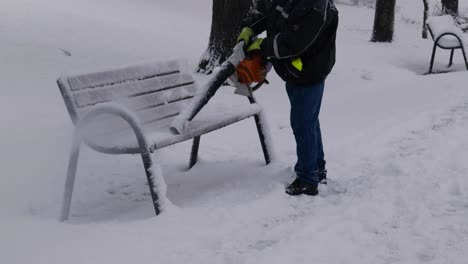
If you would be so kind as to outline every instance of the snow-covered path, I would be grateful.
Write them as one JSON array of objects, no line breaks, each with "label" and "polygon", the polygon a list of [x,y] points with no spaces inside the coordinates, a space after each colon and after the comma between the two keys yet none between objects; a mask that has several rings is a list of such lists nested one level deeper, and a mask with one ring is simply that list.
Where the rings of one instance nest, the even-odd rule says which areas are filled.
[{"label": "snow-covered path", "polygon": [[[435,118],[419,129],[409,131],[393,141],[371,148],[380,149],[384,147],[386,151],[374,151],[362,156],[345,170],[353,172],[334,180],[329,186],[321,186],[321,195],[313,199],[288,197],[283,194],[283,187],[278,181],[286,171],[280,169],[277,164],[262,170],[256,170],[262,180],[270,178],[264,187],[255,182],[257,188],[238,188],[234,185],[222,187],[219,192],[210,194],[211,200],[204,200],[203,204],[174,210],[158,218],[128,222],[114,222],[109,219],[98,224],[75,225],[57,224],[54,220],[38,221],[34,218],[7,223],[3,238],[8,244],[2,245],[7,257],[18,263],[27,263],[33,255],[36,263],[60,263],[65,261],[71,263],[126,263],[160,259],[167,263],[307,263],[312,258],[322,263],[345,263],[358,261],[362,263],[464,263],[466,258],[468,203],[468,185],[466,179],[468,165],[465,161],[468,145],[465,132],[468,127],[468,104],[462,104]],[[196,169],[206,171],[213,165],[205,164]],[[20,231],[14,227],[19,224],[25,229]],[[120,199],[113,199],[112,203],[121,203]]]},{"label": "snow-covered path", "polygon": [[[209,0],[190,5],[181,0],[164,3],[141,0],[96,1],[49,0],[51,8],[29,0],[0,2],[0,31],[5,38],[0,43],[2,95],[0,99],[0,209],[0,263],[156,263],[349,263],[372,264],[397,263],[466,263],[468,244],[468,103],[468,75],[458,60],[455,73],[422,76],[428,66],[431,42],[419,40],[419,27],[398,16],[396,43],[383,45],[369,43],[373,11],[340,5],[341,16],[337,66],[328,80],[321,118],[331,183],[320,187],[320,196],[313,198],[284,196],[284,184],[291,180],[291,167],[295,162],[294,144],[289,124],[289,106],[281,81],[274,75],[270,76],[272,84],[259,91],[257,97],[265,107],[275,145],[277,160],[269,166],[264,166],[253,121],[245,121],[202,138],[200,163],[189,172],[185,171],[190,145],[186,142],[155,153],[161,159],[168,187],[168,196],[175,206],[167,213],[154,218],[139,157],[112,157],[85,150],[81,159],[71,223],[64,224],[57,221],[72,128],[54,80],[61,73],[154,59],[185,57],[194,60],[202,53],[209,30]],[[245,100],[228,89],[216,95],[218,101]],[[443,68],[448,55],[441,53],[436,67]],[[69,51],[73,56],[67,56],[62,50]],[[177,21],[168,26],[168,20]]]}]

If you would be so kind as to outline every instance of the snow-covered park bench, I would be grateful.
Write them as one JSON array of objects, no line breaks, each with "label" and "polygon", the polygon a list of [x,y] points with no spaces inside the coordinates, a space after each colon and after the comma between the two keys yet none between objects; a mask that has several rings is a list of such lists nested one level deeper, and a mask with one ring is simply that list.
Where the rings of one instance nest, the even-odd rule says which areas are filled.
[{"label": "snow-covered park bench", "polygon": [[432,73],[436,52],[437,47],[448,50],[451,50],[450,59],[448,67],[450,67],[453,65],[453,61],[454,53],[456,49],[462,49],[463,58],[468,71],[468,61],[466,53],[468,49],[468,35],[464,34],[462,30],[456,25],[455,21],[452,16],[448,15],[443,16],[438,16],[430,17],[427,22],[428,28],[431,35],[434,41],[433,51],[432,54],[429,71],[429,74]]},{"label": "snow-covered park bench", "polygon": [[156,150],[193,138],[189,169],[196,164],[201,135],[205,134],[253,116],[256,124],[266,163],[271,162],[263,131],[261,116],[262,110],[253,97],[249,97],[250,104],[245,100],[242,105],[220,104],[210,102],[190,124],[189,129],[179,135],[172,134],[168,126],[197,93],[197,84],[193,76],[182,63],[175,61],[160,63],[150,63],[93,73],[62,77],[57,82],[69,114],[76,129],[68,167],[61,218],[64,222],[69,216],[81,142],[83,142],[95,151],[108,154],[141,154],[156,215],[162,211],[160,200],[165,195],[164,184],[157,160],[153,160],[152,153]]}]

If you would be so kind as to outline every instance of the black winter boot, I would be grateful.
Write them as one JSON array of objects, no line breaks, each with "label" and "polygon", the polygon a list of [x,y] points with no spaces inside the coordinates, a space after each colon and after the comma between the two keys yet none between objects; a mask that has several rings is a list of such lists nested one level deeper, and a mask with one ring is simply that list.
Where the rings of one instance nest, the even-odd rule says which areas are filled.
[{"label": "black winter boot", "polygon": [[327,184],[327,171],[326,169],[322,169],[321,171],[320,169],[318,173],[319,183],[323,184]]},{"label": "black winter boot", "polygon": [[292,196],[302,195],[303,194],[307,195],[314,196],[318,194],[318,188],[317,184],[313,184],[306,182],[303,181],[299,179],[295,179],[286,189],[286,193]]}]

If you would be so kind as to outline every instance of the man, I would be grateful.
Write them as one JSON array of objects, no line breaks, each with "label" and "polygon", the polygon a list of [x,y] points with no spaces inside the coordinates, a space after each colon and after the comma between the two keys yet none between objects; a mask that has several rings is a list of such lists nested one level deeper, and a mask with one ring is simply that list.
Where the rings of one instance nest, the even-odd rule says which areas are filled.
[{"label": "man", "polygon": [[[319,182],[326,183],[326,172],[319,117],[325,80],[335,63],[335,42],[338,23],[338,12],[332,0],[258,0],[254,9],[248,17],[245,24],[250,26],[243,28],[237,40],[246,42],[247,52],[260,52],[264,60],[272,63],[277,73],[286,83],[286,89],[291,105],[290,121],[295,136],[297,151],[297,162],[295,166],[296,178],[286,189],[286,193],[290,195],[317,195]],[[254,37],[265,31],[267,32],[267,37],[263,39]]]}]

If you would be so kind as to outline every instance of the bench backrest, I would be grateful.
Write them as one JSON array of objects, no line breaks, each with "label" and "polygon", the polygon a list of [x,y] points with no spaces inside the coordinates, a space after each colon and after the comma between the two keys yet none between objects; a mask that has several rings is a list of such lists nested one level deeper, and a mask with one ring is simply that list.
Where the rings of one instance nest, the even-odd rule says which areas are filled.
[{"label": "bench backrest", "polygon": [[[72,120],[75,123],[94,106],[103,103],[116,103],[124,106],[138,116],[143,124],[165,121],[165,123],[179,114],[181,110],[196,93],[197,88],[192,74],[185,71],[181,63],[177,61],[152,63],[126,67],[93,73],[62,77],[57,82]],[[104,129],[114,130],[123,124],[120,120],[115,120],[115,126],[111,124],[112,120],[106,120],[102,125]]]},{"label": "bench backrest", "polygon": [[429,29],[433,39],[436,40],[441,36],[448,33],[457,36],[462,39],[463,39],[463,32],[457,25],[454,19],[451,15],[446,15],[442,16],[435,16],[428,18],[427,23]]}]

